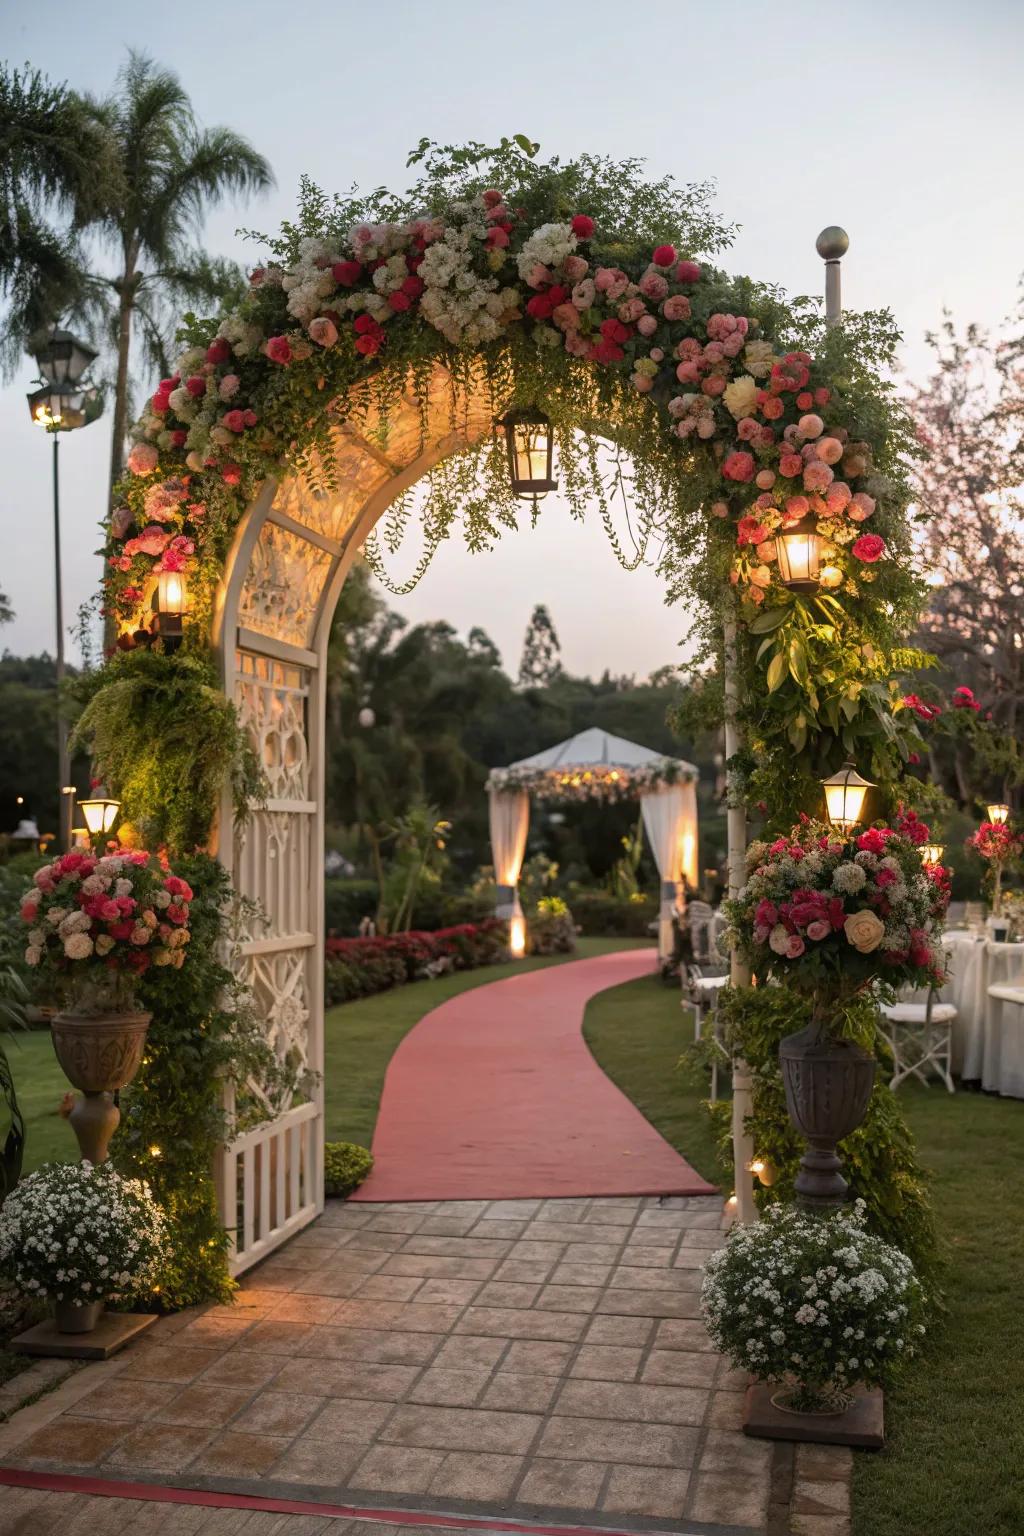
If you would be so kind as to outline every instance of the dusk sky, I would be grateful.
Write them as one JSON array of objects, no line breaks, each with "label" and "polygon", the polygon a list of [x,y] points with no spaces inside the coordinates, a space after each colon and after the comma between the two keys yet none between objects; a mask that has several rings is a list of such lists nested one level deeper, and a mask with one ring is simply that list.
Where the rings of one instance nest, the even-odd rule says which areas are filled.
[{"label": "dusk sky", "polygon": [[[4,56],[95,94],[107,92],[130,45],[179,72],[203,124],[227,124],[248,136],[273,164],[278,188],[263,200],[218,210],[205,226],[207,247],[253,265],[257,251],[234,237],[239,224],[271,229],[291,213],[301,172],[330,189],[408,184],[406,152],[423,134],[448,143],[524,132],[540,142],[542,157],[590,152],[647,158],[653,176],[670,172],[682,181],[718,180],[717,210],[743,227],[722,264],[800,293],[820,293],[824,279],[813,241],[824,224],[841,223],[852,239],[844,270],[844,302],[851,308],[891,307],[904,334],[907,375],[922,378],[929,362],[923,338],[947,306],[958,320],[997,326],[1013,308],[1024,259],[1024,207],[1017,191],[1022,129],[1020,87],[1024,10],[1019,0],[853,0],[788,0],[654,6],[649,12],[603,0],[559,11],[543,0],[496,9],[466,0],[396,1],[377,10],[345,0],[309,9],[256,0],[226,7],[182,0],[171,8],[108,0],[89,6],[57,0],[41,8],[0,0]],[[485,626],[514,670],[530,608],[545,601],[560,633],[565,664],[576,672],[647,672],[676,658],[688,615],[667,609],[655,571],[620,571],[596,517],[579,527],[552,496],[537,530],[509,535],[491,555],[472,556],[453,537],[413,595],[394,602],[410,620],[446,618],[461,631]],[[0,395],[0,584],[17,611],[0,642],[17,654],[53,649],[52,516],[49,443],[30,422],[25,397],[35,371],[30,361]],[[63,439],[62,519],[66,612],[72,615],[99,580],[98,523],[104,512],[110,434],[108,419]]]}]

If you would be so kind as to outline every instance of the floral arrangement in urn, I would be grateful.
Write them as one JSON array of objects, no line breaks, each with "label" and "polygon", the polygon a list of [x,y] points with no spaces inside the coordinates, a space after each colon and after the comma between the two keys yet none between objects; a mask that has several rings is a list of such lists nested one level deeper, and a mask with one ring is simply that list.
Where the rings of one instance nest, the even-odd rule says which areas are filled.
[{"label": "floral arrangement in urn", "polygon": [[836,1004],[861,992],[875,982],[927,986],[942,981],[941,925],[951,894],[947,870],[925,864],[919,850],[928,840],[928,827],[911,813],[900,816],[895,826],[873,826],[849,838],[829,826],[807,819],[773,844],[753,843],[748,852],[748,881],[738,897],[727,905],[735,941],[760,978],[771,976],[800,991],[813,993],[823,1013],[835,1012]]},{"label": "floral arrangement in urn", "polygon": [[0,1270],[23,1295],[49,1298],[54,1304],[60,1332],[88,1332],[93,1328],[106,1301],[115,1296],[132,1295],[155,1288],[165,1256],[165,1219],[144,1181],[123,1178],[108,1165],[94,1166],[85,1160],[79,1164],[48,1164],[29,1175],[9,1194],[0,1211]]},{"label": "floral arrangement in urn", "polygon": [[1024,850],[1024,838],[1006,822],[983,821],[977,832],[967,839],[967,846],[975,851],[991,868],[992,913],[995,918],[1003,917],[1002,878],[1006,866],[1019,858]]},{"label": "floral arrangement in urn", "polygon": [[825,1218],[808,1216],[792,1206],[772,1206],[760,1223],[734,1226],[724,1247],[712,1253],[705,1266],[700,1305],[713,1342],[737,1367],[764,1381],[780,1384],[776,1404],[801,1413],[837,1412],[849,1405],[852,1385],[885,1386],[912,1355],[923,1332],[923,1292],[909,1257],[865,1229],[863,1202],[858,1201],[852,1210]]}]

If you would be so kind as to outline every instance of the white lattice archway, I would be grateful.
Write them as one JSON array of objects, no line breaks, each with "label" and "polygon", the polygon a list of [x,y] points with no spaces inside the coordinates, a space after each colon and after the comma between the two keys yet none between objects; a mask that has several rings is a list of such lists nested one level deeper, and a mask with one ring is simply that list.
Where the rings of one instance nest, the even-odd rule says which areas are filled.
[{"label": "white lattice archway", "polygon": [[357,552],[389,504],[444,458],[479,443],[494,427],[489,392],[461,389],[440,367],[432,378],[426,406],[409,391],[383,421],[371,411],[362,414],[360,431],[347,424],[332,429],[335,490],[318,490],[302,475],[265,485],[238,527],[220,590],[214,633],[225,691],[234,701],[264,768],[269,788],[266,804],[254,808],[245,828],[233,827],[229,801],[222,808],[217,851],[239,893],[260,903],[268,925],[242,945],[241,961],[276,1050],[301,1060],[317,1080],[309,1101],[234,1139],[223,1152],[217,1185],[225,1225],[234,1235],[232,1273],[240,1273],[313,1219],[323,1206],[323,886],[319,874],[324,831],[325,658],[335,603]]}]

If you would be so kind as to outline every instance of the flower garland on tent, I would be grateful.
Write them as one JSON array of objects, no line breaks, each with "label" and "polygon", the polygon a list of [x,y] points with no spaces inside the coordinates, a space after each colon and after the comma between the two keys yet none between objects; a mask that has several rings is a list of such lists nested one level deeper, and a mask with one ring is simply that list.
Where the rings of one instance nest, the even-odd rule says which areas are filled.
[{"label": "flower garland on tent", "polygon": [[693,781],[697,776],[677,760],[665,758],[652,763],[630,767],[607,764],[586,768],[553,769],[531,766],[495,768],[490,771],[485,785],[486,791],[525,792],[540,801],[596,801],[614,803],[634,798],[657,787]]}]

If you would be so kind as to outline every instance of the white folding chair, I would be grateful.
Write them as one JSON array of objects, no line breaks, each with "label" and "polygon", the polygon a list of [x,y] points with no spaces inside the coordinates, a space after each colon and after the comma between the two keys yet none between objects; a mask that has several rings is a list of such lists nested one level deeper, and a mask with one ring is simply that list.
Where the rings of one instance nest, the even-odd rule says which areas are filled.
[{"label": "white folding chair", "polygon": [[881,1011],[887,1026],[882,1029],[893,1052],[894,1070],[889,1087],[894,1090],[909,1076],[914,1076],[927,1086],[929,1069],[933,1070],[944,1082],[950,1094],[956,1091],[951,1071],[952,1051],[952,1026],[957,1016],[955,1004],[939,1001],[937,990],[930,989],[924,1002],[911,997],[891,1005],[883,1005]]}]

